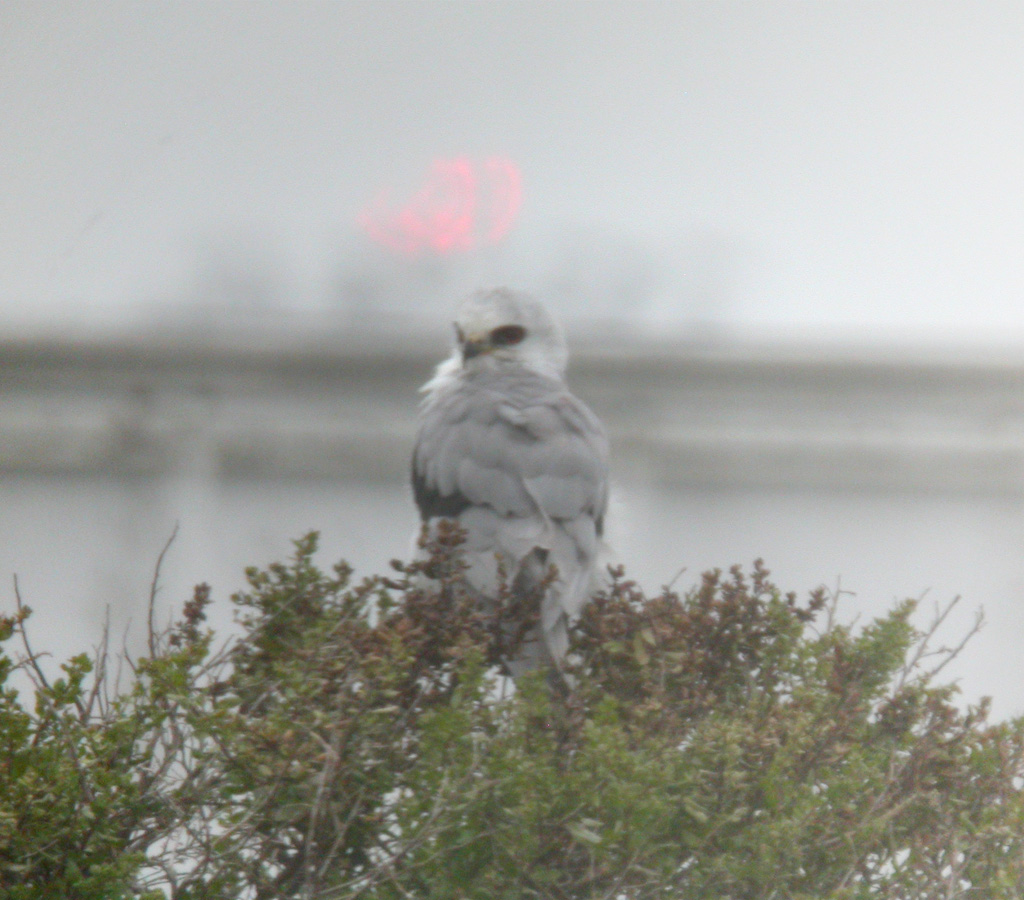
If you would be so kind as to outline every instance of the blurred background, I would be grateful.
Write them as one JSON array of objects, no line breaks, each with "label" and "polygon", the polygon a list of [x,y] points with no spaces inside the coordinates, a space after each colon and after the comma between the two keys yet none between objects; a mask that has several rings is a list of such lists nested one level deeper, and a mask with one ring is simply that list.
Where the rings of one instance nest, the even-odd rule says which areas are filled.
[{"label": "blurred background", "polygon": [[199,580],[212,583],[219,625],[227,622],[244,567],[283,558],[295,536],[320,530],[324,565],[344,557],[366,575],[409,553],[417,519],[406,482],[419,387],[448,349],[451,310],[462,293],[506,283],[543,296],[565,322],[573,355],[569,382],[609,425],[615,477],[609,540],[617,556],[648,589],[694,584],[702,570],[764,558],[783,588],[804,592],[822,583],[849,592],[844,613],[864,621],[904,597],[924,597],[922,625],[933,605],[964,596],[942,635],[955,644],[983,605],[988,624],[952,670],[969,701],[993,693],[998,715],[1024,712],[1024,559],[1024,10],[1017,2],[388,3],[4,2],[0,17],[0,610],[14,607],[13,574],[34,615],[35,642],[61,656],[93,645],[108,615],[116,641],[138,645],[157,556],[178,526],[160,576],[160,615],[169,616]]}]

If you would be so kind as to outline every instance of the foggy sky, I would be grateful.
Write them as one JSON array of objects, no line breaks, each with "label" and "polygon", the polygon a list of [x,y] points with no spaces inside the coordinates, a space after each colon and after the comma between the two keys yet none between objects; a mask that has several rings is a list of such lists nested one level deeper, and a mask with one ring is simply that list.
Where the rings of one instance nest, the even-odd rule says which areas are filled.
[{"label": "foggy sky", "polygon": [[[812,335],[844,333],[1024,338],[1024,8],[1018,3],[451,3],[84,3],[7,2],[0,16],[0,328],[119,322],[194,304],[225,267],[241,272],[274,303],[306,309],[326,306],[350,267],[386,272],[390,264],[356,226],[360,211],[381,189],[412,190],[436,158],[501,155],[516,161],[523,175],[523,205],[512,236],[495,251],[445,262],[467,279],[505,281],[594,302],[595,313],[680,323],[707,318],[725,326]],[[621,305],[630,290],[644,302]]]}]

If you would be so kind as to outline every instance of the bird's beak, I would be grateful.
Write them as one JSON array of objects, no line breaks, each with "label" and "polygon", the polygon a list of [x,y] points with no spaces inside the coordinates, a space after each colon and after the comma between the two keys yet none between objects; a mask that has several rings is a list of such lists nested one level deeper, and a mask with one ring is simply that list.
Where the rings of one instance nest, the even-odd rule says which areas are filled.
[{"label": "bird's beak", "polygon": [[489,343],[485,337],[479,338],[467,337],[462,340],[461,345],[463,360],[466,361],[480,355],[485,352],[489,351],[491,348]]}]

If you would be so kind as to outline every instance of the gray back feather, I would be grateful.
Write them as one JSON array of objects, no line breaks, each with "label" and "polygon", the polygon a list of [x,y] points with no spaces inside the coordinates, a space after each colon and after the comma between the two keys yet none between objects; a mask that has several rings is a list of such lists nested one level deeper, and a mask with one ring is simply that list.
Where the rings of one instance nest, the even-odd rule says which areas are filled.
[{"label": "gray back feather", "polygon": [[535,578],[538,558],[557,567],[558,577],[542,601],[540,629],[508,665],[514,675],[543,661],[556,666],[566,654],[568,621],[578,614],[592,587],[608,493],[608,443],[600,422],[583,403],[570,394],[561,380],[513,364],[458,372],[430,392],[421,411],[420,428],[413,456],[413,484],[423,520],[444,516],[458,519],[467,531],[468,579],[483,596],[493,596],[497,589],[497,560],[502,559],[512,580]]}]

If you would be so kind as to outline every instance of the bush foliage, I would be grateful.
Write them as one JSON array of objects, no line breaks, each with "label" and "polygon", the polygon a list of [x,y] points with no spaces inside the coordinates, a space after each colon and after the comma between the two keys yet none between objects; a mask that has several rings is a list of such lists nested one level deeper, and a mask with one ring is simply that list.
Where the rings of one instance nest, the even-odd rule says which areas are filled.
[{"label": "bush foliage", "polygon": [[[220,647],[204,623],[210,592],[201,585],[168,632],[151,632],[148,656],[132,660],[124,689],[108,669],[106,650],[67,661],[59,679],[48,680],[28,645],[0,658],[0,897],[24,898],[367,898],[373,900],[476,898],[674,898],[1018,898],[1024,895],[1024,724],[987,722],[985,707],[961,709],[935,674],[957,650],[933,650],[934,628],[915,629],[910,601],[859,630],[838,623],[832,600],[819,590],[803,602],[778,591],[759,562],[750,572],[708,573],[692,592],[647,598],[618,572],[575,627],[570,687],[557,690],[537,671],[511,687],[495,667],[511,632],[507,613],[481,611],[459,582],[458,533],[440,532],[425,562],[397,566],[394,575],[355,582],[345,564],[325,573],[314,564],[315,534],[299,540],[291,562],[247,572],[249,588],[236,596],[240,634]],[[27,610],[2,620],[1,639],[25,638]],[[19,666],[35,678],[34,698],[22,698],[8,681]]]}]

